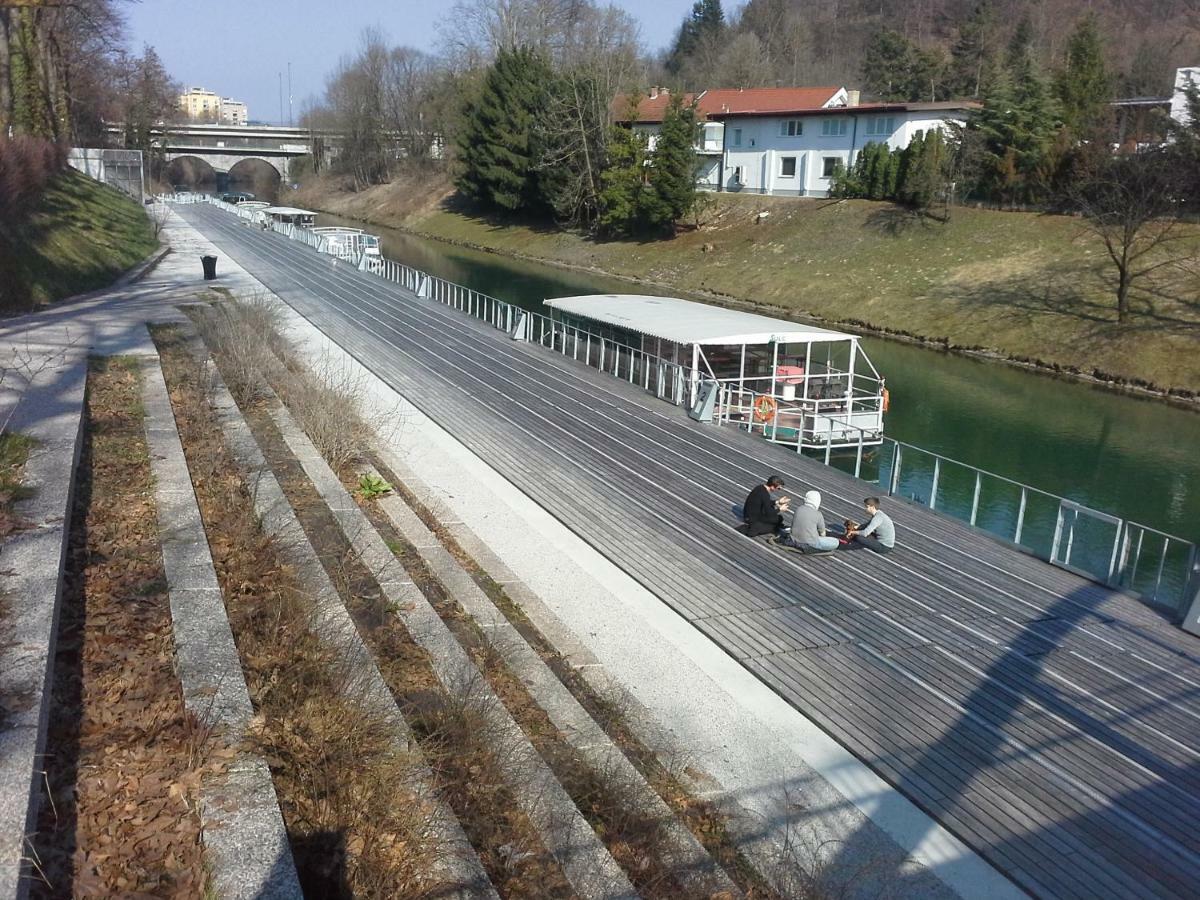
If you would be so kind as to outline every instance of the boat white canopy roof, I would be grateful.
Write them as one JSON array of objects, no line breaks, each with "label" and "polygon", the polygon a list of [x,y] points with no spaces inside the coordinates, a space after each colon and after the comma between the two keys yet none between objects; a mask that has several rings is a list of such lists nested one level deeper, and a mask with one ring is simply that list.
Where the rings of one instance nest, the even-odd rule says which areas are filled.
[{"label": "boat white canopy roof", "polygon": [[753,345],[758,344],[857,341],[858,336],[789,321],[676,298],[639,295],[603,294],[546,299],[546,305],[563,312],[681,344],[720,345]]},{"label": "boat white canopy roof", "polygon": [[317,216],[316,212],[308,210],[290,207],[276,206],[266,208],[263,212],[273,215],[306,215]]}]

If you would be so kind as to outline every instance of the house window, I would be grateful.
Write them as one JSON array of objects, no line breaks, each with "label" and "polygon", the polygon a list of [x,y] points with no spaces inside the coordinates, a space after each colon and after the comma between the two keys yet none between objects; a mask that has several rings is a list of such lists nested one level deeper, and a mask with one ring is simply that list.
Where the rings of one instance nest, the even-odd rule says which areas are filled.
[{"label": "house window", "polygon": [[780,136],[791,137],[802,135],[802,122],[799,120],[785,120],[780,122]]},{"label": "house window", "polygon": [[781,157],[781,164],[780,177],[787,178],[793,178],[796,174],[796,166],[797,158],[793,156]]},{"label": "house window", "polygon": [[742,146],[742,128],[737,128],[733,130],[733,146],[738,147]]},{"label": "house window", "polygon": [[738,166],[733,169],[732,183],[736,185],[741,185],[743,181],[743,170],[741,166]]},{"label": "house window", "polygon": [[895,130],[896,126],[894,117],[871,117],[867,119],[866,131],[866,135],[871,136],[890,136]]},{"label": "house window", "polygon": [[822,174],[824,178],[829,178],[833,176],[838,166],[841,161],[841,157],[831,156],[823,157],[823,165]]},{"label": "house window", "polygon": [[827,118],[822,121],[822,136],[844,136],[846,133],[846,120],[842,118]]}]

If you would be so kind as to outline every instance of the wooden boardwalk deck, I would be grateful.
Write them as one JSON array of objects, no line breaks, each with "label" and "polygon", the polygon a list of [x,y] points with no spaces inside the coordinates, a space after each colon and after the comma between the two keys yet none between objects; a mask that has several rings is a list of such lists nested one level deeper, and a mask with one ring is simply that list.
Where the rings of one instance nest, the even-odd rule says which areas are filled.
[{"label": "wooden boardwalk deck", "polygon": [[817,487],[830,522],[857,514],[868,488],[849,476],[732,429],[697,425],[676,409],[627,384],[537,347],[519,343],[444,306],[331,261],[277,235],[253,230],[213,207],[189,206],[179,210],[229,255],[574,531],[667,603],[881,775],[1031,894],[1050,897],[1195,897],[1200,886],[1200,643],[1134,600],[1027,556],[919,505],[890,501],[901,547],[887,558],[864,552],[815,558],[785,554],[734,533],[728,507],[772,470],[783,473],[793,494]]}]

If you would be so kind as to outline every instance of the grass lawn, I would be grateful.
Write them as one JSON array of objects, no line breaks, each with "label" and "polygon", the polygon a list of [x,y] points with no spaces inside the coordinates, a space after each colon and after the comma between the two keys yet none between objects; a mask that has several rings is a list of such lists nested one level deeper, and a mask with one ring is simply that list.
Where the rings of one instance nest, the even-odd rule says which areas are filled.
[{"label": "grass lawn", "polygon": [[[955,207],[946,223],[915,216],[891,204],[716,195],[698,230],[683,233],[672,240],[595,242],[576,234],[485,220],[443,207],[396,222],[420,234],[507,253],[661,283],[680,290],[769,307],[769,311],[937,340],[951,347],[989,350],[1005,356],[1184,391],[1200,392],[1200,278],[1184,265],[1161,270],[1155,283],[1137,294],[1132,321],[1118,325],[1111,285],[1113,270],[1098,239],[1076,218]],[[1200,228],[1196,231],[1182,246],[1193,255],[1200,250]]]},{"label": "grass lawn", "polygon": [[0,232],[0,314],[21,313],[71,295],[107,286],[122,272],[152,252],[157,244],[149,218],[136,201],[69,168],[50,183],[36,212],[8,238]]}]

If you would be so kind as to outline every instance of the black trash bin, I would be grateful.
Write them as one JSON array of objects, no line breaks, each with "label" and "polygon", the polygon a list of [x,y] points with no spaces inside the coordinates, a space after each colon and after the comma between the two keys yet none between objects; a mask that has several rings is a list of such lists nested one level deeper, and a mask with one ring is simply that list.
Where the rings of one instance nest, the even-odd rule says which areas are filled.
[{"label": "black trash bin", "polygon": [[206,255],[201,257],[203,269],[203,274],[204,280],[216,280],[216,268],[217,256]]}]

